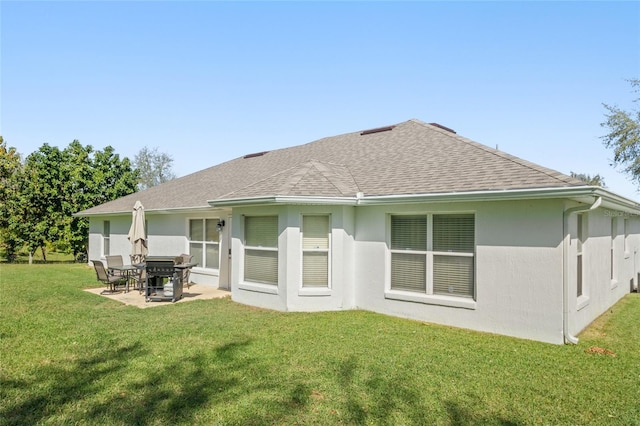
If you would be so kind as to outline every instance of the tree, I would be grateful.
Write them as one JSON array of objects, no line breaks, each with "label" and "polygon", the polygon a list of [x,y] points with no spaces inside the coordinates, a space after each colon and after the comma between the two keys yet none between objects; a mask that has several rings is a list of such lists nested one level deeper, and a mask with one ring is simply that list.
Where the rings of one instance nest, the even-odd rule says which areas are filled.
[{"label": "tree", "polygon": [[[629,174],[633,181],[640,185],[640,110],[625,111],[615,106],[603,104],[608,111],[605,115],[606,119],[601,125],[609,130],[608,134],[602,137],[607,148],[614,148],[614,153],[613,166],[623,166],[625,173]],[[640,79],[633,79],[629,81],[634,92],[640,92]],[[638,102],[639,98],[635,98],[633,102]]]},{"label": "tree", "polygon": [[581,180],[587,184],[593,186],[606,187],[605,182],[603,177],[598,174],[592,176],[588,174],[576,173],[572,171],[570,173],[571,177]]},{"label": "tree", "polygon": [[132,168],[130,162],[126,157],[121,160],[110,145],[102,151],[94,151],[91,146],[83,146],[76,139],[64,150],[44,144],[39,150],[27,156],[19,181],[17,209],[13,212],[12,229],[26,245],[30,254],[40,247],[46,260],[44,247],[47,242],[54,242],[73,253],[75,258],[82,253],[86,253],[88,233],[88,222],[86,218],[73,217],[74,213],[134,192],[138,181],[138,174]]},{"label": "tree", "polygon": [[172,157],[165,153],[160,153],[157,147],[152,149],[145,147],[139,151],[134,160],[134,167],[138,170],[140,177],[138,187],[141,191],[168,181],[174,179],[175,175],[172,170],[172,165],[173,161]]},{"label": "tree", "polygon": [[15,210],[17,201],[18,175],[21,170],[22,165],[20,156],[14,147],[8,147],[2,136],[0,136],[0,242],[4,248],[7,259],[11,262],[14,260],[21,243],[16,233],[11,230],[13,211]]}]

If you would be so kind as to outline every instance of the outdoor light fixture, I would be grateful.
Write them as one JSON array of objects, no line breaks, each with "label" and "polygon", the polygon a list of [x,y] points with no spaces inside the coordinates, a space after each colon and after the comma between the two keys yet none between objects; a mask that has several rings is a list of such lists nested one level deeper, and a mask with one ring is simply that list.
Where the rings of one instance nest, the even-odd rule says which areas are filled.
[{"label": "outdoor light fixture", "polygon": [[216,228],[218,232],[221,232],[223,229],[225,225],[225,220],[219,220]]}]

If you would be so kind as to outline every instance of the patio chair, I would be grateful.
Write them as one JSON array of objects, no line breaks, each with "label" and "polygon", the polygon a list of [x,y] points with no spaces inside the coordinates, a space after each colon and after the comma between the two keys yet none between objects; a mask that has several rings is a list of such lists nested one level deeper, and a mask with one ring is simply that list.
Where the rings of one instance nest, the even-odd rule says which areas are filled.
[{"label": "patio chair", "polygon": [[123,276],[119,275],[109,275],[102,261],[97,260],[93,260],[92,263],[93,263],[97,278],[97,280],[103,283],[107,286],[109,291],[114,292],[116,291],[118,285],[127,286],[127,278]]},{"label": "patio chair", "polygon": [[109,275],[118,276],[125,276],[125,273],[122,271],[117,271],[112,270],[108,269],[111,268],[115,266],[123,266],[123,259],[122,255],[107,255],[109,256],[105,256]]}]

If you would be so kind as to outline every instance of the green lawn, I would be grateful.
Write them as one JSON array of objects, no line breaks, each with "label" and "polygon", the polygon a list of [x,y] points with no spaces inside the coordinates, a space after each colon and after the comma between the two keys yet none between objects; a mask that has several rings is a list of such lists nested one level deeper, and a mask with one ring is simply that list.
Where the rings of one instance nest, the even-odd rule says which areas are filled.
[{"label": "green lawn", "polygon": [[[112,424],[116,425],[225,424],[249,425],[274,424],[640,424],[640,294],[629,294],[583,334],[578,346],[551,345],[394,318],[363,311],[320,313],[280,313],[238,305],[228,299],[192,302],[141,310],[82,291],[97,284],[93,270],[78,264],[38,265],[1,265],[0,275],[0,424]],[[588,352],[592,346],[612,351],[616,356]]]}]

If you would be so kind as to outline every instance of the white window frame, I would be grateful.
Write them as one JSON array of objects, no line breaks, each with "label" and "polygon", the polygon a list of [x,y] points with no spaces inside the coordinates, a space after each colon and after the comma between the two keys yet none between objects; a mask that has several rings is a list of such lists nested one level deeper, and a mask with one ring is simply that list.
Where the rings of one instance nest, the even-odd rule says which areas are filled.
[{"label": "white window frame", "polygon": [[[279,280],[279,250],[278,246],[279,232],[279,216],[275,214],[273,215],[250,215],[244,216],[243,225],[244,234],[243,267],[243,284],[240,288],[259,291],[260,288],[264,289],[268,292],[277,292]],[[276,282],[269,282],[265,280],[249,280],[246,276],[247,251],[253,251],[276,252]],[[246,224],[248,219],[249,220],[256,217],[272,217],[276,219],[276,247],[266,246],[258,246],[248,245],[246,240],[247,234],[247,228]]]},{"label": "white window frame", "polygon": [[[585,273],[586,267],[585,267],[588,254],[588,246],[587,242],[588,238],[588,225],[589,217],[588,213],[576,213],[576,265],[575,269],[576,275],[576,294],[577,300],[575,309],[580,310],[589,305],[589,286],[588,277]],[[581,289],[578,281],[581,277]],[[581,271],[577,270],[581,265]],[[578,276],[579,272],[581,272],[581,276]]]},{"label": "white window frame", "polygon": [[[331,259],[332,255],[332,223],[330,214],[324,214],[310,213],[301,215],[300,228],[300,280],[299,295],[304,296],[316,296],[329,295],[332,287],[332,263]],[[306,253],[325,253],[327,258],[327,280],[326,285],[318,286],[305,286],[304,281],[304,258]],[[304,228],[305,218],[320,217],[327,219],[327,248],[322,248],[318,247],[308,248],[304,248]]]},{"label": "white window frame", "polygon": [[611,217],[611,233],[610,256],[611,268],[610,273],[611,277],[611,288],[617,287],[618,283],[618,264],[617,266],[618,251],[616,248],[616,240],[618,236],[618,217],[614,216],[615,217]]},{"label": "white window frame", "polygon": [[[187,226],[188,228],[188,253],[192,255],[192,244],[201,246],[202,254],[201,259],[192,258],[192,262],[197,263],[199,268],[214,270],[219,271],[221,259],[220,248],[220,233],[216,230],[216,234],[218,237],[217,241],[211,241],[206,239],[207,231],[207,221],[211,221],[214,228],[220,220],[220,218],[205,218],[199,217],[197,218],[189,218]],[[211,267],[206,263],[207,255],[207,246],[212,247],[217,247],[218,255],[218,263],[217,267]],[[199,240],[195,239],[191,239],[191,221],[202,221],[202,239]]]},{"label": "white window frame", "polygon": [[[477,280],[476,265],[477,232],[476,219],[476,213],[472,211],[461,211],[457,212],[443,212],[388,214],[387,219],[388,238],[387,274],[385,289],[385,298],[388,299],[446,306],[470,309],[476,309]],[[434,256],[473,257],[473,297],[468,297],[453,295],[434,294],[433,287]],[[474,244],[473,253],[433,251],[433,217],[439,215],[474,215]],[[426,259],[425,293],[421,292],[391,288],[391,258],[393,253],[400,253],[424,255]],[[426,250],[409,250],[391,249],[391,221],[393,216],[425,216],[427,220],[427,245]]]},{"label": "white window frame", "polygon": [[104,220],[103,222],[102,243],[102,248],[103,256],[108,256],[111,252],[110,248],[111,238],[111,231],[110,233],[111,221],[109,220]]}]

